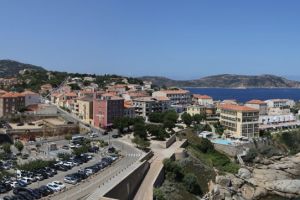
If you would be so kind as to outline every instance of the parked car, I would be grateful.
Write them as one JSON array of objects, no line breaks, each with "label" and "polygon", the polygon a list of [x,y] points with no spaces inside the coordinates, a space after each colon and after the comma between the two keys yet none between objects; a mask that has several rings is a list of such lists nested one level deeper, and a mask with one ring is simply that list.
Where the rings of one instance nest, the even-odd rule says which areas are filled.
[{"label": "parked car", "polygon": [[60,189],[61,190],[65,189],[67,187],[60,181],[53,181],[52,183],[58,186]]},{"label": "parked car", "polygon": [[59,186],[56,185],[52,183],[48,183],[47,186],[49,188],[55,192],[61,191],[60,190]]},{"label": "parked car", "polygon": [[42,185],[42,186],[37,189],[40,191],[40,192],[43,197],[44,195],[44,197],[54,193],[54,191],[48,187],[44,185]]},{"label": "parked car", "polygon": [[74,185],[79,182],[79,179],[77,178],[73,175],[67,175],[66,177],[65,175],[64,182],[66,183],[73,184]]}]

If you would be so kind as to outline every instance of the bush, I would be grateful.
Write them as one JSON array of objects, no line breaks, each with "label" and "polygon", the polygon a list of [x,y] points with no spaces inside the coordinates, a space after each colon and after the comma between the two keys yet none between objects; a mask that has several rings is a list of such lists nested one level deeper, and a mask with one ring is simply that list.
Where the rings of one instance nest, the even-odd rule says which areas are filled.
[{"label": "bush", "polygon": [[70,159],[72,155],[68,153],[58,153],[57,156],[60,160],[65,161],[69,160]]},{"label": "bush", "polygon": [[5,144],[2,144],[2,148],[3,150],[6,154],[10,154],[11,152],[11,144],[7,143],[3,143]]},{"label": "bush", "polygon": [[185,112],[185,114],[184,112],[181,116],[181,118],[186,125],[189,126],[192,124],[193,119],[191,115]]},{"label": "bush", "polygon": [[173,161],[170,159],[165,159],[163,162],[166,174],[167,179],[177,181],[181,181],[183,177],[183,172],[182,168],[179,164],[174,161]]},{"label": "bush", "polygon": [[201,138],[201,140],[200,144],[197,145],[197,147],[201,152],[205,153],[209,152],[213,152],[214,151],[214,147],[212,143],[210,142],[211,141],[205,138]]},{"label": "bush", "polygon": [[157,123],[162,123],[163,121],[163,113],[155,112],[151,113],[150,113],[148,118],[150,122]]},{"label": "bush", "polygon": [[156,200],[166,200],[165,196],[162,190],[158,188],[154,188],[153,195],[153,199]]},{"label": "bush", "polygon": [[64,139],[65,137],[65,140],[71,140],[72,139],[72,135],[70,134],[66,135],[65,135]]},{"label": "bush", "polygon": [[14,144],[15,148],[16,147],[19,152],[23,152],[22,151],[24,148],[24,146],[22,142],[18,141],[17,140]]},{"label": "bush", "polygon": [[29,171],[33,171],[47,167],[53,165],[55,162],[55,160],[48,161],[42,160],[34,160],[36,161],[32,161],[28,163],[21,165],[20,165],[17,167],[21,170]]},{"label": "bush", "polygon": [[141,150],[145,150],[150,146],[150,142],[147,140],[138,136],[135,136],[133,140],[132,138],[132,142],[136,144],[138,148],[143,149]]},{"label": "bush", "polygon": [[185,175],[183,179],[183,183],[187,191],[196,195],[198,195],[202,194],[202,192],[197,180],[197,178],[194,173],[189,173]]}]

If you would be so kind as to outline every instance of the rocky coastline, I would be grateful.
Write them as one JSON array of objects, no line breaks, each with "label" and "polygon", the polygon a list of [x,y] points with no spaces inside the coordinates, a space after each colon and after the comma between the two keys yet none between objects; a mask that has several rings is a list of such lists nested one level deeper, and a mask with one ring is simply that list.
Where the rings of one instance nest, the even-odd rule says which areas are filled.
[{"label": "rocky coastline", "polygon": [[287,199],[300,198],[300,153],[296,154],[297,155],[287,157],[281,156],[275,156],[268,159],[255,159],[252,167],[244,166],[240,168],[237,174],[233,175],[234,174],[217,175],[214,182],[209,182],[209,192],[201,199],[204,200],[260,200],[269,195],[276,195]]}]

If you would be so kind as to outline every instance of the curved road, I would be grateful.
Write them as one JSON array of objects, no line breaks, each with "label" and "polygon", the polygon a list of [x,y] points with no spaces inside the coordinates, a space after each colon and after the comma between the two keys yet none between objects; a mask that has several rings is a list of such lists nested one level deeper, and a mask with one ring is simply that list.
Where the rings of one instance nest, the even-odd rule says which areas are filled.
[{"label": "curved road", "polygon": [[127,173],[126,169],[129,169],[133,164],[137,163],[140,158],[143,154],[143,153],[132,146],[120,141],[114,140],[116,141],[112,141],[113,145],[117,148],[121,150],[124,157],[117,161],[111,166],[105,169],[98,174],[91,177],[85,181],[78,184],[74,186],[70,187],[65,191],[57,194],[50,199],[57,200],[64,200],[75,199],[73,200],[85,199],[87,198],[96,191],[99,197],[103,195],[108,192],[110,188],[119,183],[122,179],[124,173]]}]

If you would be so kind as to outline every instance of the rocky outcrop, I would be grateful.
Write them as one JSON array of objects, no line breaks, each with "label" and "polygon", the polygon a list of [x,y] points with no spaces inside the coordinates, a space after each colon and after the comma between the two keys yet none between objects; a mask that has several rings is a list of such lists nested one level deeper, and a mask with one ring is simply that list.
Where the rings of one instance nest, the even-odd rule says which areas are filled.
[{"label": "rocky outcrop", "polygon": [[236,175],[229,174],[222,176],[217,176],[215,183],[212,188],[213,188],[205,197],[205,199],[216,200],[234,199],[239,200],[254,200],[263,199],[264,196],[269,195],[278,195],[287,198],[291,198],[300,197],[300,153],[296,155],[291,157],[273,157],[267,160],[262,158],[260,163],[252,167],[245,167],[240,169]]}]

